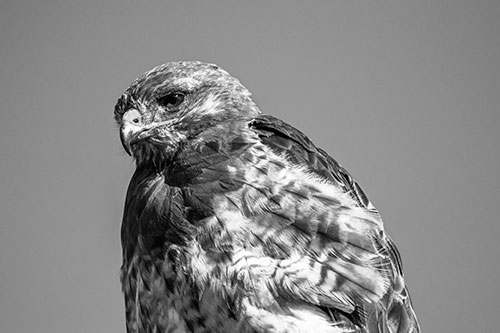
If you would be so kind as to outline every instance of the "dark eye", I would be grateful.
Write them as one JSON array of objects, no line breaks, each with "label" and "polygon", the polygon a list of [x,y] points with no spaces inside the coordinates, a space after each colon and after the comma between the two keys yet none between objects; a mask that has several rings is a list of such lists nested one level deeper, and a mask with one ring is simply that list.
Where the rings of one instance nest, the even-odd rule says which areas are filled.
[{"label": "dark eye", "polygon": [[180,105],[184,100],[185,96],[183,93],[178,92],[174,92],[166,95],[158,99],[158,103],[167,109],[174,109]]}]

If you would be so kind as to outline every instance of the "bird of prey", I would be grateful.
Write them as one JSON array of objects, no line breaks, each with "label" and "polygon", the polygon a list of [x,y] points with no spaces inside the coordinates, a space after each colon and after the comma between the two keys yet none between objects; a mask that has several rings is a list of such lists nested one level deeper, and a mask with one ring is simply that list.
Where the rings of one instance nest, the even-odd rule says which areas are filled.
[{"label": "bird of prey", "polygon": [[127,191],[121,233],[123,256],[121,279],[126,309],[126,329],[130,332],[420,332],[403,276],[401,258],[393,242],[384,230],[380,215],[348,172],[323,150],[315,146],[303,133],[279,119],[262,113],[251,98],[251,94],[238,80],[216,65],[193,61],[179,61],[158,66],[134,81],[117,102],[114,112],[124,150],[135,159],[136,169]]}]

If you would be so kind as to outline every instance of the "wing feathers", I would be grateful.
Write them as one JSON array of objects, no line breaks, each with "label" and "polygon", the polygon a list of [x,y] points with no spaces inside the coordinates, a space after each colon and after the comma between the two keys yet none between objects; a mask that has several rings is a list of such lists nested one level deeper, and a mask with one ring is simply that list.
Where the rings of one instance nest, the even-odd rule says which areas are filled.
[{"label": "wing feathers", "polygon": [[[247,192],[241,198],[253,219],[251,234],[268,249],[275,249],[267,252],[278,261],[270,288],[282,298],[300,300],[319,306],[335,309],[333,318],[340,318],[336,311],[348,314],[351,322],[363,321],[367,327],[375,325],[381,330],[386,324],[393,328],[389,332],[396,332],[399,324],[418,328],[409,300],[398,301],[399,295],[407,294],[402,277],[401,258],[391,239],[386,236],[378,212],[352,177],[334,160],[326,153],[317,147],[299,131],[278,119],[263,115],[253,120],[249,125],[260,138],[262,145],[258,145],[254,151],[241,157],[244,163],[253,167],[245,175]],[[394,305],[389,316],[386,311],[390,304]],[[265,184],[264,189],[258,184]]]}]

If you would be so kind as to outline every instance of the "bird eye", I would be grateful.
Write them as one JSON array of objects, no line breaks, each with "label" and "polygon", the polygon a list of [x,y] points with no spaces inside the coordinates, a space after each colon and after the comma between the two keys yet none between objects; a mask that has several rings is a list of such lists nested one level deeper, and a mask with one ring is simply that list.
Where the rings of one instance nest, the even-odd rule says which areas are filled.
[{"label": "bird eye", "polygon": [[167,109],[173,109],[179,106],[184,100],[185,96],[183,93],[178,92],[174,92],[166,95],[158,99],[158,103]]}]

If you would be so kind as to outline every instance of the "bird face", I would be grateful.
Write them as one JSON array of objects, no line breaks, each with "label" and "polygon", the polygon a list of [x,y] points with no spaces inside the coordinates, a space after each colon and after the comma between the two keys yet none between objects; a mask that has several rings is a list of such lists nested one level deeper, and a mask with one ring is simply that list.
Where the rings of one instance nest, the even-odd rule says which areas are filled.
[{"label": "bird face", "polygon": [[163,162],[172,158],[183,145],[200,139],[202,133],[209,129],[218,128],[223,129],[225,125],[236,120],[250,119],[260,112],[251,99],[248,90],[224,70],[215,65],[199,62],[172,62],[154,68],[136,80],[132,84],[119,99],[115,107],[115,118],[120,128],[120,136],[123,147],[127,153],[135,158],[138,164],[159,158]]}]

